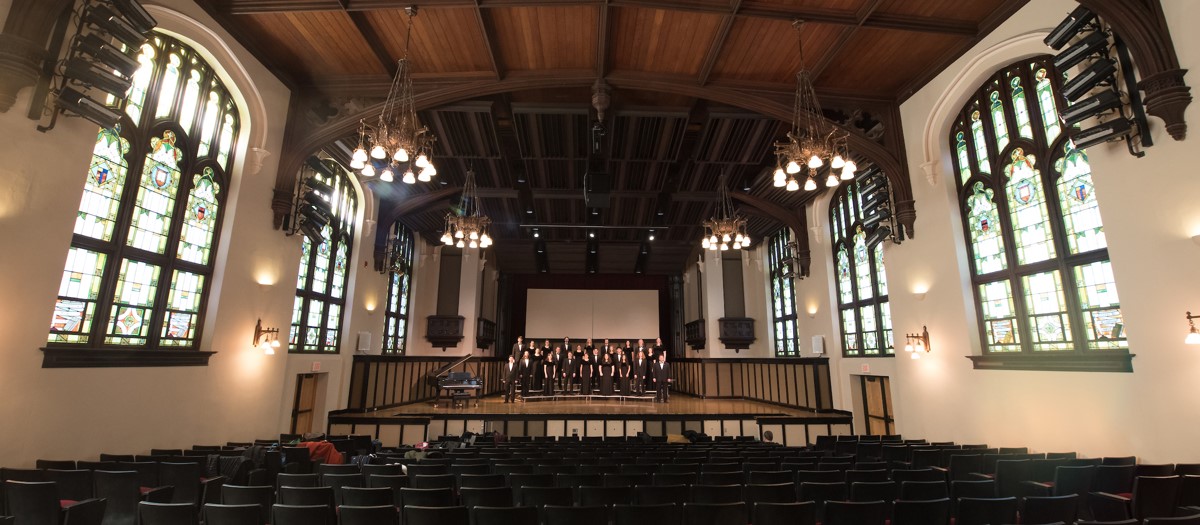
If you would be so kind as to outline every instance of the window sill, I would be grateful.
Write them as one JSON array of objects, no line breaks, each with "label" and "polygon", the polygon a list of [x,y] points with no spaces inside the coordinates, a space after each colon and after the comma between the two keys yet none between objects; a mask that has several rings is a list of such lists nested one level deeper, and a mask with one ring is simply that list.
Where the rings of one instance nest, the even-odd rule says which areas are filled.
[{"label": "window sill", "polygon": [[92,368],[115,367],[166,367],[189,366],[208,366],[209,358],[216,352],[207,352],[191,350],[141,349],[67,348],[42,348],[44,356],[42,368]]},{"label": "window sill", "polygon": [[1098,372],[1133,373],[1132,360],[1135,355],[1124,351],[1093,351],[1088,353],[1066,352],[1050,352],[1033,354],[1023,353],[1014,353],[1010,354],[1000,353],[967,356],[973,363],[975,370],[1014,370],[1037,371]]}]

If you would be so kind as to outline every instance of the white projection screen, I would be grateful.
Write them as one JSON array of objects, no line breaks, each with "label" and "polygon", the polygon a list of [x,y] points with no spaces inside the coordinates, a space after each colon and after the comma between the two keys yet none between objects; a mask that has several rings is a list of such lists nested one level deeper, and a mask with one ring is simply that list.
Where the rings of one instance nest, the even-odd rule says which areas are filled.
[{"label": "white projection screen", "polygon": [[559,338],[563,337],[603,339],[633,339],[659,336],[659,292],[655,290],[588,290],[566,289],[532,289],[528,289],[525,335],[538,338]]}]

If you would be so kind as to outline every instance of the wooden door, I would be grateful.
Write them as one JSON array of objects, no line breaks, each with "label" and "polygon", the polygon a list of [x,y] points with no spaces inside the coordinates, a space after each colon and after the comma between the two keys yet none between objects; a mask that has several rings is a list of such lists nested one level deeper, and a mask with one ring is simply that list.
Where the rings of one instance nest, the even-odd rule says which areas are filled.
[{"label": "wooden door", "polygon": [[294,407],[292,414],[291,434],[304,434],[312,432],[313,417],[316,400],[317,384],[317,374],[311,373],[298,375]]},{"label": "wooden door", "polygon": [[893,415],[892,402],[889,385],[889,378],[885,376],[859,376],[861,384],[865,410],[865,428],[868,434],[875,435],[890,435],[895,433],[895,421]]}]

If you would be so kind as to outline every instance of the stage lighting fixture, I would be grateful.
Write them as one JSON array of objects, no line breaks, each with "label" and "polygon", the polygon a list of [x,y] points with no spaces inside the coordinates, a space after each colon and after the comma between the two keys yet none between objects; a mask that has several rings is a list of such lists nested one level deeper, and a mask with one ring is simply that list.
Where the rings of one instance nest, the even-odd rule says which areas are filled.
[{"label": "stage lighting fixture", "polygon": [[121,14],[125,17],[126,21],[130,24],[139,32],[144,34],[149,32],[156,27],[157,23],[155,19],[150,15],[140,3],[135,0],[111,0],[113,4]]},{"label": "stage lighting fixture", "polygon": [[135,27],[132,23],[102,4],[92,4],[85,10],[83,18],[84,22],[91,25],[117,39],[130,48],[138,48],[147,40],[146,36]]},{"label": "stage lighting fixture", "polygon": [[1064,123],[1068,126],[1074,126],[1087,119],[1121,107],[1122,103],[1119,94],[1114,91],[1108,90],[1101,92],[1097,95],[1083,99],[1076,103],[1070,105],[1061,114]]},{"label": "stage lighting fixture", "polygon": [[1132,130],[1132,125],[1129,120],[1122,118],[1115,118],[1094,127],[1071,133],[1071,138],[1077,148],[1081,149],[1127,135]]},{"label": "stage lighting fixture", "polygon": [[131,80],[116,75],[81,57],[77,57],[68,60],[64,69],[64,76],[88,86],[93,87],[110,94],[117,99],[123,98],[132,84]]},{"label": "stage lighting fixture", "polygon": [[78,51],[90,56],[107,68],[115,71],[124,77],[131,78],[141,64],[134,57],[126,54],[94,33],[90,33],[78,40],[77,47]]},{"label": "stage lighting fixture", "polygon": [[56,105],[58,109],[73,113],[105,128],[111,128],[117,124],[120,118],[120,112],[101,103],[95,101],[87,97],[82,93],[70,87],[63,87],[58,95]]},{"label": "stage lighting fixture", "polygon": [[1107,58],[1093,63],[1080,73],[1066,81],[1063,87],[1063,93],[1066,98],[1073,103],[1085,95],[1091,90],[1114,76],[1116,72],[1116,63]]},{"label": "stage lighting fixture", "polygon": [[884,208],[873,212],[865,213],[862,222],[864,229],[869,230],[873,228],[881,222],[891,218],[890,210]]},{"label": "stage lighting fixture", "polygon": [[868,250],[874,249],[876,247],[889,237],[891,233],[891,229],[886,226],[879,226],[866,238],[865,243]]},{"label": "stage lighting fixture", "polygon": [[1045,44],[1055,50],[1059,50],[1072,38],[1083,30],[1087,25],[1095,20],[1095,15],[1085,7],[1079,6],[1065,19],[1056,26],[1044,40]]},{"label": "stage lighting fixture", "polygon": [[1096,31],[1089,34],[1054,57],[1053,64],[1060,72],[1064,72],[1082,62],[1090,56],[1103,52],[1110,44],[1106,34],[1101,31]]}]

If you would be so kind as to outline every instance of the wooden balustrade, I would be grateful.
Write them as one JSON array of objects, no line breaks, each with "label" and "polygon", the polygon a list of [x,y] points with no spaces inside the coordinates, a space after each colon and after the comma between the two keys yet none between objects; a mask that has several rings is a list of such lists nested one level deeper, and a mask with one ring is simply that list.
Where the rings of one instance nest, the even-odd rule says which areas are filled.
[{"label": "wooden balustrade", "polygon": [[738,398],[760,401],[796,408],[818,411],[829,411],[833,408],[828,358],[763,358],[703,359],[689,358],[672,360],[671,364],[674,381],[673,390],[701,397]]},{"label": "wooden balustrade", "polygon": [[[372,355],[356,355],[353,362],[348,409],[354,411],[371,411],[411,403],[432,400],[437,392],[426,381],[427,375],[461,357],[419,357]],[[501,392],[501,359],[476,357],[457,367],[454,371],[470,371],[481,381],[483,387],[482,396]]]}]

